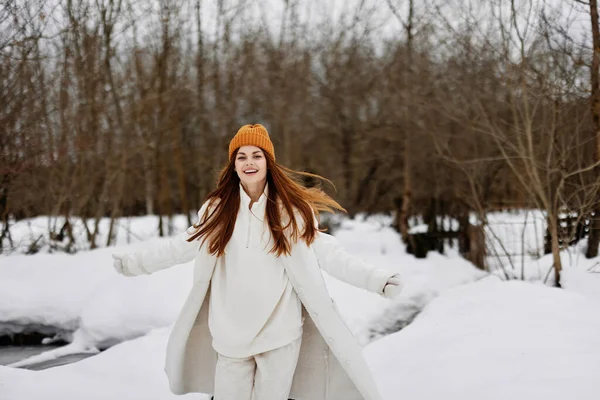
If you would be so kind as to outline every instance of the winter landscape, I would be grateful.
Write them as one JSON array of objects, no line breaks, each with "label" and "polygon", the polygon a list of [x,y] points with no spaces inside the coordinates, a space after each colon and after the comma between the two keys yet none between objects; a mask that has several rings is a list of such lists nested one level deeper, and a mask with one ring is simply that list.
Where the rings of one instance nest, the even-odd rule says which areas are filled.
[{"label": "winter landscape", "polygon": [[[446,255],[430,253],[426,259],[419,260],[406,253],[398,234],[390,227],[391,217],[375,216],[365,219],[358,216],[355,220],[343,219],[334,234],[350,252],[376,265],[400,272],[406,280],[406,291],[393,302],[327,277],[328,288],[353,333],[364,346],[364,353],[385,399],[485,399],[596,399],[600,390],[600,312],[600,278],[598,260],[586,260],[581,253],[583,244],[564,253],[565,266],[562,290],[544,284],[539,277],[551,263],[547,257],[536,260],[527,260],[526,270],[541,272],[537,279],[505,281],[496,275],[481,271],[450,249]],[[144,217],[119,222],[116,246],[69,255],[61,254],[11,255],[0,258],[0,316],[3,335],[32,327],[44,328],[70,344],[0,367],[1,399],[109,399],[158,399],[177,398],[170,393],[163,371],[164,348],[170,327],[190,288],[191,265],[182,265],[145,277],[125,278],[114,271],[110,254],[115,251],[140,251],[161,241],[150,234],[156,218]],[[90,357],[74,363],[36,371],[26,368],[69,355],[87,353]],[[25,237],[37,228],[43,229],[45,220],[41,218],[21,224],[18,231]],[[185,219],[180,216],[174,220],[174,229],[185,229]],[[186,395],[187,398],[210,398],[202,395]],[[534,242],[534,234],[530,231],[526,234]]]},{"label": "winter landscape", "polygon": [[[143,252],[163,244],[198,220],[197,212],[226,162],[229,141],[241,125],[260,123],[268,127],[280,165],[326,177],[322,187],[349,212],[323,213],[321,222],[351,255],[400,275],[405,288],[392,300],[323,275],[330,295],[361,349],[383,400],[600,400],[600,26],[596,0],[18,0],[0,2],[0,400],[174,400],[164,370],[167,339],[193,284],[193,263],[180,264],[148,276],[124,277],[113,268],[112,253]],[[185,399],[210,400],[211,394],[184,394]],[[298,181],[312,187],[319,180],[305,175]]]}]

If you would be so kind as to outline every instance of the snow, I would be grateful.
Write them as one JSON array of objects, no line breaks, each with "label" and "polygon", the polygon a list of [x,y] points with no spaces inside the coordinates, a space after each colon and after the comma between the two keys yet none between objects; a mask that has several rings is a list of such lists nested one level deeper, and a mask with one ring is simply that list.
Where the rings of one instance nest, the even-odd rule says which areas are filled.
[{"label": "snow", "polygon": [[72,255],[56,254],[41,254],[33,256],[13,256],[0,258],[0,322],[4,322],[4,332],[18,330],[20,325],[35,324],[56,327],[63,335],[78,331],[89,348],[103,347],[144,334],[150,329],[167,325],[172,322],[178,310],[183,303],[191,285],[191,268],[175,267],[152,276],[146,276],[129,279],[119,276],[112,268],[111,253],[123,248],[109,248]]},{"label": "snow", "polygon": [[[37,243],[35,247],[39,253],[44,253],[57,251],[62,255],[62,250],[67,247],[68,239],[66,238],[62,241],[52,240],[48,231],[58,233],[65,222],[65,218],[61,216],[41,216],[35,218],[10,222],[10,229],[12,241],[12,248],[8,239],[3,242],[2,254],[13,253],[27,253],[33,246],[33,242]],[[159,220],[157,216],[144,216],[142,217],[130,217],[117,219],[114,228],[114,242],[118,245],[126,245],[142,243],[155,238]],[[90,250],[85,227],[81,219],[71,218],[70,223],[75,241],[72,250]],[[163,221],[167,227],[165,229],[172,232],[180,231],[188,227],[187,218],[182,215],[177,215],[168,221],[163,217]],[[100,218],[98,225],[98,231],[96,241],[98,247],[104,246],[107,241],[110,222],[110,218]],[[93,229],[95,220],[87,218],[86,223],[89,229]]]},{"label": "snow", "polygon": [[40,371],[32,371],[0,366],[0,400],[11,400],[47,399],[56,400],[83,399],[90,400],[123,399],[140,399],[154,400],[176,398],[207,400],[208,396],[200,394],[187,395],[182,397],[171,394],[163,370],[164,354],[169,330],[164,328],[151,332],[143,337],[117,345],[93,357],[71,364]]},{"label": "snow", "polygon": [[599,304],[580,294],[519,281],[504,282],[491,277],[451,289],[432,301],[413,323],[401,331],[374,342],[364,352],[386,399],[406,398],[413,399],[546,399],[597,399],[600,392],[600,315],[597,311]]},{"label": "snow", "polygon": [[566,290],[582,294],[596,299],[600,302],[600,262],[596,259],[588,259],[582,258],[579,265],[575,268],[571,264],[567,264],[567,268],[562,272],[561,283],[562,287]]},{"label": "snow", "polygon": [[[563,289],[549,288],[531,274],[529,282],[503,280],[475,268],[450,248],[445,256],[431,251],[425,259],[417,259],[406,253],[397,233],[390,227],[392,217],[374,216],[366,219],[359,215],[355,220],[337,219],[335,235],[346,249],[377,266],[401,273],[405,280],[406,290],[394,302],[350,286],[325,275],[327,286],[347,324],[364,348],[365,355],[385,399],[462,399],[596,398],[600,390],[600,269],[598,261],[582,258],[585,242],[564,253]],[[31,325],[53,328],[69,341],[68,345],[0,369],[0,400],[57,399],[161,399],[176,398],[169,391],[163,369],[165,347],[170,328],[191,287],[192,264],[177,266],[148,276],[129,278],[118,275],[112,268],[111,252],[140,250],[156,245],[165,239],[151,238],[157,218],[142,217],[122,221],[116,238],[118,246],[80,252],[74,255],[41,253],[29,255],[0,256],[0,334],[20,331]],[[80,352],[98,353],[92,357],[72,364],[37,371],[13,368]],[[546,257],[532,257],[524,264],[529,272],[536,265],[551,265],[551,260]],[[181,216],[174,225],[174,231],[185,228],[187,221]],[[207,399],[203,394],[183,396],[194,399]]]}]

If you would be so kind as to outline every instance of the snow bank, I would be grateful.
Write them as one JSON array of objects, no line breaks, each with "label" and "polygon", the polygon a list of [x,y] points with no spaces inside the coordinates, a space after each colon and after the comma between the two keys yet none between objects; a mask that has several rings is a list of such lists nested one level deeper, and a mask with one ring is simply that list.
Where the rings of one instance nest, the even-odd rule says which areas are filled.
[{"label": "snow bank", "polygon": [[149,400],[184,399],[207,400],[211,397],[200,394],[177,396],[170,392],[166,377],[163,371],[164,359],[168,329],[160,329],[140,338],[117,345],[93,357],[71,364],[38,371],[32,371],[0,366],[0,400],[31,400],[40,399],[63,400],[101,400],[114,399]]},{"label": "snow bank", "polygon": [[[397,300],[391,301],[325,276],[330,293],[351,330],[362,344],[373,342],[364,349],[377,379],[388,400],[403,398],[418,399],[445,398],[466,400],[485,398],[569,398],[586,399],[599,392],[600,370],[598,307],[600,284],[598,261],[581,258],[581,249],[564,253],[563,290],[522,282],[503,283],[475,268],[450,249],[446,256],[432,252],[423,260],[407,254],[388,217],[376,216],[366,219],[340,220],[336,236],[347,250],[377,266],[402,273],[407,288]],[[36,372],[0,367],[0,400],[44,398],[59,400],[120,398],[161,399],[171,398],[163,372],[164,350],[168,332],[191,286],[192,273],[191,264],[178,266],[149,276],[130,278],[119,276],[112,268],[111,252],[140,250],[160,244],[164,239],[143,240],[125,247],[121,236],[119,247],[82,252],[75,255],[57,254],[16,255],[0,257],[0,334],[34,325],[52,327],[69,333],[70,345],[38,356],[19,365],[76,352],[92,352],[125,341],[91,358],[69,365]],[[138,230],[150,232],[155,221],[145,217]],[[535,262],[545,264],[551,261],[543,257]],[[204,399],[200,394],[189,398]],[[413,323],[393,334],[416,318]]]},{"label": "snow bank", "polygon": [[[600,390],[600,318],[595,301],[580,294],[519,281],[502,282],[493,276],[447,290],[429,304],[413,323],[401,331],[373,342],[363,350],[385,400],[409,399],[414,400],[446,399],[451,400],[509,399],[518,400],[543,399],[563,399],[595,400]],[[117,345],[95,356],[76,363],[37,372],[0,367],[0,399],[5,400],[31,400],[41,398],[67,400],[92,399],[176,399],[168,390],[166,377],[162,371],[168,328],[153,331],[146,336]],[[207,396],[200,394],[185,395],[188,399],[207,400]]]},{"label": "snow bank", "polygon": [[[0,335],[40,325],[51,326],[68,333],[65,338],[72,343],[68,347],[41,354],[16,365],[21,366],[72,353],[95,351],[142,335],[155,328],[164,327],[173,323],[191,287],[192,273],[191,263],[164,270],[149,276],[130,278],[120,276],[113,270],[111,252],[138,251],[159,245],[164,239],[154,239],[132,245],[77,253],[76,255],[56,254],[17,255],[0,258]],[[427,259],[418,260],[406,253],[397,233],[390,226],[390,217],[375,216],[367,219],[360,217],[355,220],[341,220],[335,234],[347,251],[380,267],[403,273],[407,288],[407,294],[394,303],[379,296],[351,286],[325,275],[330,292],[352,331],[363,345],[377,336],[398,330],[385,320],[391,307],[396,307],[396,316],[400,307],[420,310],[430,299],[446,288],[476,279],[483,273],[455,254],[449,257],[431,253]]]},{"label": "snow bank", "polygon": [[140,336],[152,329],[170,324],[183,303],[191,285],[191,266],[176,267],[153,275],[128,279],[117,274],[112,267],[112,259],[110,255],[113,251],[129,251],[155,245],[160,240],[154,240],[125,248],[112,248],[78,253],[74,255],[60,254],[39,254],[32,256],[13,256],[0,258],[0,335],[25,330],[30,326],[54,327],[57,332],[71,333],[65,338],[72,341],[72,332],[79,331],[80,339],[85,339],[88,347],[106,347],[122,340]]},{"label": "snow bank", "polygon": [[[64,216],[40,216],[34,218],[10,222],[10,229],[13,245],[7,240],[3,242],[2,254],[15,253],[27,253],[34,247],[39,253],[60,252],[67,247],[69,241],[66,237],[61,241],[53,240],[48,232],[58,233],[65,222]],[[117,219],[113,227],[114,237],[112,244],[117,245],[128,245],[143,242],[156,237],[159,220],[157,216],[143,216],[139,217],[126,217]],[[71,218],[70,221],[75,242],[72,246],[71,251],[91,250],[87,238],[87,232],[82,220],[78,218]],[[184,215],[177,215],[170,219],[163,218],[166,230],[171,233],[185,229],[189,226],[187,219]],[[110,218],[101,218],[98,225],[99,229],[96,238],[96,247],[102,247],[106,244],[110,227]],[[94,229],[95,220],[89,219],[85,222],[90,229]],[[196,222],[197,217],[194,213],[192,217],[192,222]]]},{"label": "snow bank", "polygon": [[502,282],[490,276],[475,283],[453,288],[431,302],[412,324],[401,331],[378,340],[367,347],[366,355],[385,399],[455,399],[459,400],[504,399],[522,400],[537,399],[569,399],[588,400],[597,399],[600,392],[600,317],[597,303],[580,294],[519,281]]}]

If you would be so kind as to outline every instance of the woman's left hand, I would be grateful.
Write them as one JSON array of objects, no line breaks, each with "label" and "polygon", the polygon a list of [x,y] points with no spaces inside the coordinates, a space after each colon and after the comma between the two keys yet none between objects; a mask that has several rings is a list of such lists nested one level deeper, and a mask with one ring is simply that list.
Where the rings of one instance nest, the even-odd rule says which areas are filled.
[{"label": "woman's left hand", "polygon": [[404,286],[398,274],[391,277],[386,284],[384,288],[384,297],[389,298],[387,299],[392,299],[400,295]]}]

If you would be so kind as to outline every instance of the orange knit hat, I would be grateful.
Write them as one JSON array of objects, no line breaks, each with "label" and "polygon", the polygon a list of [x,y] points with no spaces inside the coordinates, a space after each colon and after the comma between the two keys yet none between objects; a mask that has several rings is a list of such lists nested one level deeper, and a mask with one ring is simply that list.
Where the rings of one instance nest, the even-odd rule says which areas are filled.
[{"label": "orange knit hat", "polygon": [[252,145],[260,148],[271,155],[275,159],[274,147],[269,137],[269,135],[265,127],[260,124],[249,124],[241,127],[229,144],[229,160],[235,151],[236,150],[245,145]]}]

